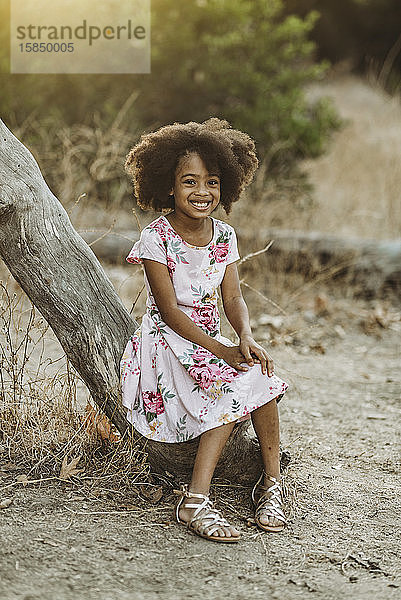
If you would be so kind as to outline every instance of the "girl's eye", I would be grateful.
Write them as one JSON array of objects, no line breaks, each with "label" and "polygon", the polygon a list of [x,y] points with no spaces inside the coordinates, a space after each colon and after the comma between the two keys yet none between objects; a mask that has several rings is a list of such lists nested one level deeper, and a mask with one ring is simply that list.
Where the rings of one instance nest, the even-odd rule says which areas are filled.
[{"label": "girl's eye", "polygon": [[[212,186],[216,186],[219,185],[219,180],[213,179],[208,181],[208,185]],[[184,179],[184,184],[191,185],[196,185],[196,181],[193,179],[186,179],[185,181]]]}]

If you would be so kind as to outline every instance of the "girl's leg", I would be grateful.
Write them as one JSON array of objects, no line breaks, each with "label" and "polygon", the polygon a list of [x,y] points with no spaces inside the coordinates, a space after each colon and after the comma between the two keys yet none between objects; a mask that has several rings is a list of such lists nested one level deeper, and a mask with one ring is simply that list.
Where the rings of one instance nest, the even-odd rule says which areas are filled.
[{"label": "girl's leg", "polygon": [[[265,473],[280,481],[280,476],[279,419],[277,403],[274,399],[252,412],[251,414],[253,425],[259,441]],[[263,524],[275,527],[282,525],[281,521],[274,517],[270,517],[261,513],[260,520]],[[270,487],[273,483],[266,477],[263,486]]]},{"label": "girl's leg", "polygon": [[[201,435],[190,484],[189,491],[206,495],[208,495],[211,481],[214,471],[223,449],[234,427],[234,423],[230,423],[210,430]],[[233,526],[228,527],[223,527],[212,534],[220,537],[225,536],[239,536],[239,532]],[[188,522],[193,515],[194,510],[185,508],[186,503],[184,501],[179,513],[181,519]],[[192,498],[187,500],[187,503],[194,503],[198,501]]]}]

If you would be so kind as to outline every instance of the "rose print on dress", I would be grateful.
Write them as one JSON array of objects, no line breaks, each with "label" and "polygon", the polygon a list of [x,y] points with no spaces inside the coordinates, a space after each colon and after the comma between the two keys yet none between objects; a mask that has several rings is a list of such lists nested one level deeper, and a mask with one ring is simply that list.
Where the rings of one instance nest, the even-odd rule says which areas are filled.
[{"label": "rose print on dress", "polygon": [[170,229],[165,227],[164,223],[160,221],[156,220],[156,221],[148,225],[145,229],[148,229],[157,232],[162,240],[163,241],[165,241],[173,236]]},{"label": "rose print on dress", "polygon": [[204,363],[197,363],[191,367],[188,368],[188,372],[198,384],[200,388],[206,390],[211,386],[212,382],[218,379],[221,379],[220,374],[220,370],[217,364],[202,362]]},{"label": "rose print on dress", "polygon": [[200,389],[207,391],[213,387],[213,393],[225,393],[231,391],[227,383],[232,381],[239,375],[236,370],[204,348],[193,343],[193,349],[188,349],[184,355],[178,357],[180,361],[187,370],[196,383],[195,387],[193,391]]},{"label": "rose print on dress", "polygon": [[194,345],[194,350],[191,355],[190,355],[193,361],[198,363],[201,362],[207,361],[212,359],[215,358],[213,354],[205,348],[201,346]]},{"label": "rose print on dress", "polygon": [[216,245],[213,249],[213,255],[216,263],[217,262],[224,262],[228,254],[228,244],[219,243],[221,244],[216,244]]},{"label": "rose print on dress", "polygon": [[220,364],[220,376],[222,380],[226,382],[230,382],[236,377],[238,377],[238,372],[233,368],[227,364]]},{"label": "rose print on dress", "polygon": [[217,263],[222,263],[226,261],[228,255],[229,249],[229,236],[228,232],[222,232],[217,239],[215,245],[212,246],[212,249],[209,255],[210,259],[210,265]]},{"label": "rose print on dress", "polygon": [[158,415],[162,414],[165,410],[161,393],[160,392],[146,391],[142,391],[143,406],[146,416],[148,422],[152,421]]},{"label": "rose print on dress", "polygon": [[210,305],[205,304],[205,305],[199,307],[195,307],[191,314],[191,317],[195,324],[201,327],[206,329],[207,331],[212,337],[218,333],[218,328],[219,322],[217,316],[217,310],[216,306],[209,304]]}]

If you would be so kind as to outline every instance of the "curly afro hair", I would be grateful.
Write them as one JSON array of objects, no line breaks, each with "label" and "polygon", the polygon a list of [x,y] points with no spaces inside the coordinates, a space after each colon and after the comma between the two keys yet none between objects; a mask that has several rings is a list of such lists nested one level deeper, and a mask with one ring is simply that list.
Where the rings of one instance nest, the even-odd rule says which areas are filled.
[{"label": "curly afro hair", "polygon": [[126,158],[125,169],[132,177],[134,184],[134,192],[140,208],[158,210],[174,208],[174,198],[169,194],[174,185],[176,169],[180,158],[191,153],[196,153],[200,156],[209,172],[219,171],[221,183],[221,196],[220,203],[228,214],[231,209],[232,203],[238,200],[243,189],[250,184],[258,165],[254,141],[246,133],[233,129],[227,121],[214,117],[202,122],[176,123],[162,127],[154,132],[143,134],[137,144],[131,149]]}]

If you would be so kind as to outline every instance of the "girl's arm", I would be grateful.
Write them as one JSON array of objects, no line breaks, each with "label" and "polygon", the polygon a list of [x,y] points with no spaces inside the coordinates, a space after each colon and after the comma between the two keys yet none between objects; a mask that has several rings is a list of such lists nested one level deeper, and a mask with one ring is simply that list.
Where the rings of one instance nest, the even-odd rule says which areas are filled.
[{"label": "girl's arm", "polygon": [[243,356],[238,346],[228,348],[201,330],[183,311],[179,309],[173,285],[166,265],[149,259],[143,259],[143,263],[152,294],[164,322],[179,335],[192,342],[205,348],[216,356],[223,359],[234,368],[241,371],[246,371],[247,367],[240,365],[243,361]]},{"label": "girl's arm", "polygon": [[[223,280],[221,284],[221,288],[224,310],[228,320],[236,332],[240,339],[240,343],[239,347],[247,363],[251,366],[256,362],[261,362],[262,373],[267,372],[269,376],[273,375],[274,368],[272,360],[267,353],[253,338],[249,320],[249,313],[241,292],[236,263],[232,263],[227,266]],[[254,361],[252,354],[256,356],[258,360]]]}]

